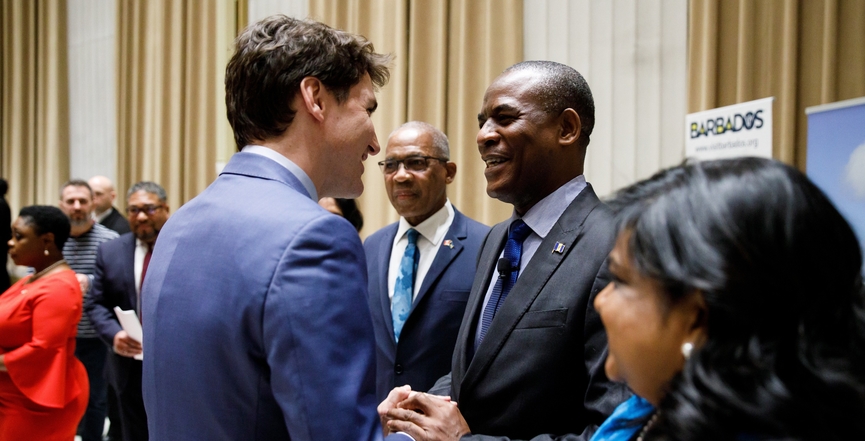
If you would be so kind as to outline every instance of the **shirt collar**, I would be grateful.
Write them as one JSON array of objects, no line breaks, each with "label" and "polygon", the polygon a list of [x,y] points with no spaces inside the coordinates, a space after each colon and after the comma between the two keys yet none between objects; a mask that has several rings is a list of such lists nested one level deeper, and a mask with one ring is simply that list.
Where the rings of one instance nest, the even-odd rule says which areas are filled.
[{"label": "shirt collar", "polygon": [[448,218],[454,217],[454,210],[448,198],[442,208],[425,220],[416,226],[410,225],[404,217],[400,217],[396,240],[401,239],[409,229],[413,228],[419,232],[419,234],[434,244],[438,243],[446,233],[447,229],[439,228],[446,223]]},{"label": "shirt collar", "polygon": [[113,207],[109,207],[108,209],[101,213],[96,213],[95,209],[93,213],[93,218],[96,222],[100,223],[112,213],[113,209]]},{"label": "shirt collar", "polygon": [[136,248],[141,249],[146,253],[149,248],[148,244],[137,238],[135,239],[136,247]]},{"label": "shirt collar", "polygon": [[246,145],[241,151],[260,155],[268,158],[280,164],[289,171],[299,180],[306,190],[308,194],[313,201],[318,201],[318,197],[316,189],[311,179],[303,170],[292,161],[286,157],[272,149],[267,147],[256,145]]},{"label": "shirt collar", "polygon": [[[560,187],[533,206],[522,218],[525,223],[532,229],[532,231],[543,239],[549,232],[567,208],[587,185],[584,175],[579,175]],[[510,218],[513,220],[519,218],[515,211]]]}]

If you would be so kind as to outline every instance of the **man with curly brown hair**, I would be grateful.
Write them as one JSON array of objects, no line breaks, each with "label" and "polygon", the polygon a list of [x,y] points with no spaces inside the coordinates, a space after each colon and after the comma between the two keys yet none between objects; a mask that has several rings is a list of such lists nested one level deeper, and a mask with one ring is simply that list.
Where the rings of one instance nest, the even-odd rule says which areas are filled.
[{"label": "man with curly brown hair", "polygon": [[316,203],[321,196],[352,198],[361,195],[364,160],[380,151],[371,116],[377,105],[375,89],[387,83],[389,56],[375,53],[372,44],[363,37],[334,29],[320,23],[274,15],[248,27],[236,40],[236,50],[226,69],[226,104],[239,152],[233,156],[216,181],[168,220],[159,236],[143,287],[143,385],[150,440],[370,440],[381,436],[374,405],[374,334],[366,301],[367,285],[364,251],[355,228],[344,218],[332,215]]}]

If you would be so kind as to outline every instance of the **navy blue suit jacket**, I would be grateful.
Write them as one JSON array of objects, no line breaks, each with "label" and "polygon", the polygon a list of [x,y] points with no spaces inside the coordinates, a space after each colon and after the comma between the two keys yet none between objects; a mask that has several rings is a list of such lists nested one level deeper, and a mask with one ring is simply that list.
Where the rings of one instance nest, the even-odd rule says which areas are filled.
[{"label": "navy blue suit jacket", "polygon": [[166,223],[159,236],[143,287],[144,353],[143,388],[150,440],[198,440],[221,441],[250,440],[369,440],[382,438],[374,392],[374,334],[366,300],[367,280],[365,256],[357,232],[349,222],[324,210],[311,198],[296,177],[277,162],[252,152],[236,153],[212,185],[178,210]]},{"label": "navy blue suit jacket", "polygon": [[[98,248],[94,274],[93,285],[89,294],[85,299],[84,308],[99,336],[112,349],[115,334],[122,330],[113,309],[116,305],[124,310],[137,310],[137,297],[135,289],[134,269],[135,239],[133,233],[126,233],[118,238],[105,242]],[[141,363],[131,358],[120,356],[109,350],[106,371],[107,380],[117,391],[123,391],[127,386],[127,376],[131,363]],[[140,388],[141,384],[129,385]]]},{"label": "navy blue suit jacket", "polygon": [[415,390],[426,391],[442,376],[450,372],[453,350],[474,277],[478,253],[490,228],[467,217],[454,208],[454,221],[443,239],[453,246],[444,245],[439,249],[412,305],[409,316],[404,325],[399,343],[395,343],[388,286],[388,272],[393,244],[399,223],[388,225],[367,238],[364,244],[368,263],[369,285],[369,304],[376,335],[376,391],[379,402],[384,400],[392,388],[408,384]]}]

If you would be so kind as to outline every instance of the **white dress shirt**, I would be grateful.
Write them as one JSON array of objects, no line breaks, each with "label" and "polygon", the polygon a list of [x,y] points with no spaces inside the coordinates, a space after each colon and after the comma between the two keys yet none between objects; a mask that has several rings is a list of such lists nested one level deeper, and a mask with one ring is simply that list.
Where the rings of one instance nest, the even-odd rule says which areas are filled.
[{"label": "white dress shirt", "polygon": [[445,205],[431,216],[416,226],[412,226],[401,216],[390,258],[388,276],[388,295],[392,300],[400,264],[408,244],[406,233],[409,229],[413,228],[418,231],[417,246],[420,254],[413,289],[413,301],[417,296],[422,283],[432,264],[438,251],[443,245],[444,238],[454,219],[454,210],[449,200],[446,200]]},{"label": "white dress shirt", "polygon": [[136,296],[136,312],[140,318],[141,306],[141,298],[140,294],[141,286],[141,278],[144,260],[149,248],[146,243],[136,238],[136,246],[134,256],[134,272]]},{"label": "white dress shirt", "polygon": [[95,209],[93,212],[92,218],[98,223],[102,223],[102,221],[112,213],[113,209],[112,207],[108,207],[110,208],[101,213],[96,213]]},{"label": "white dress shirt", "polygon": [[270,148],[256,145],[247,145],[240,151],[251,153],[266,157],[278,163],[291,172],[301,183],[307,191],[311,199],[317,203],[318,199],[317,191],[311,179],[300,167],[281,154]]}]

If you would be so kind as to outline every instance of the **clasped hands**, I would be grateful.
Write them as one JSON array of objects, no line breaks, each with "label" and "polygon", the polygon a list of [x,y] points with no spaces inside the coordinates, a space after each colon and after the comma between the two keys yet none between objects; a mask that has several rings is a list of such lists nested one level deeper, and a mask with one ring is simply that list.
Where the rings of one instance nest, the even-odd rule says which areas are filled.
[{"label": "clasped hands", "polygon": [[470,430],[456,403],[451,401],[449,397],[437,396],[411,390],[410,386],[406,385],[392,389],[388,396],[377,408],[385,436],[394,432],[405,432],[411,436],[417,441],[457,441],[464,435],[469,434]]}]

